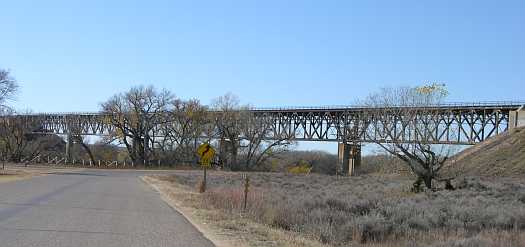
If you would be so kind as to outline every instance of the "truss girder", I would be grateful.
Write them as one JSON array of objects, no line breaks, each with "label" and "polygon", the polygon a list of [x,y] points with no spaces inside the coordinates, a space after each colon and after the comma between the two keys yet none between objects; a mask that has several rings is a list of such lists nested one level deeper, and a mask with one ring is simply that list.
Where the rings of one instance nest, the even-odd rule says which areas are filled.
[{"label": "truss girder", "polygon": [[[481,142],[508,129],[509,112],[515,110],[514,106],[490,107],[463,107],[456,106],[448,108],[444,107],[430,112],[423,110],[421,114],[411,115],[404,115],[401,111],[371,108],[325,109],[306,110],[300,109],[268,110],[253,110],[254,117],[271,123],[271,131],[267,139],[277,139],[283,136],[289,136],[298,141],[326,141],[349,142],[420,142],[436,144],[472,144]],[[2,121],[21,121],[28,126],[39,126],[35,131],[51,132],[59,134],[64,134],[72,131],[84,135],[106,135],[114,130],[111,116],[103,114],[34,114],[32,115],[19,115],[2,118]],[[160,126],[153,132],[161,133],[164,128]]]}]

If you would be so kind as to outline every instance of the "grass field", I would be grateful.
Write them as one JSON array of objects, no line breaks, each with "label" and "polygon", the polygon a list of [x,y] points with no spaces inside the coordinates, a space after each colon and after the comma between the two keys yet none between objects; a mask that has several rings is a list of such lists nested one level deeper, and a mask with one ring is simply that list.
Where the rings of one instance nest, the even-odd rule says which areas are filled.
[{"label": "grass field", "polygon": [[[243,181],[241,173],[211,172],[208,178],[208,192],[196,195],[192,199],[193,206],[217,211],[232,217],[249,220],[274,230],[299,235],[311,241],[311,245],[400,246],[525,246],[525,181],[515,178],[493,178],[467,177],[456,181],[457,190],[413,194],[409,190],[412,180],[398,176],[383,176],[373,175],[345,178],[313,174],[309,175],[292,175],[280,173],[249,173],[250,181],[247,209],[243,210]],[[181,185],[189,191],[196,191],[202,174],[195,171],[184,171],[171,176],[157,177],[176,186]],[[290,245],[301,245],[289,241]]]}]

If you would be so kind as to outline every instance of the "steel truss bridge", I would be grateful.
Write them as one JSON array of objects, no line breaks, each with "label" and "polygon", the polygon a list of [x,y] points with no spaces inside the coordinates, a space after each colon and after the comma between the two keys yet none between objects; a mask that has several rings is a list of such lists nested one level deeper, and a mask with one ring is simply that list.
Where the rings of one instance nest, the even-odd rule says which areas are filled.
[{"label": "steel truss bridge", "polygon": [[[386,109],[382,108],[353,106],[317,107],[263,108],[256,108],[250,110],[255,118],[268,122],[271,129],[266,139],[278,139],[285,136],[297,141],[325,141],[351,143],[382,142],[400,142],[407,143],[416,141],[432,144],[457,144],[468,145],[477,143],[504,132],[513,127],[510,118],[511,114],[523,106],[525,102],[484,102],[471,104],[467,103],[445,104],[422,108],[396,107]],[[16,121],[33,127],[35,132],[45,133],[68,134],[74,128],[77,134],[86,135],[107,135],[115,129],[111,124],[112,115],[101,113],[39,113],[1,117],[2,121]],[[212,112],[217,115],[222,112]]]}]

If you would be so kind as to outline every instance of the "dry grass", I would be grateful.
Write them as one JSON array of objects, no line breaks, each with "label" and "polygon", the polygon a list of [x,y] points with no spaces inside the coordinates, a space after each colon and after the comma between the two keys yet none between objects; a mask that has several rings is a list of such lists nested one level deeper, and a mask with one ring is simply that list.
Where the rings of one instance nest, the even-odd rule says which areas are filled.
[{"label": "dry grass", "polygon": [[519,128],[512,131],[503,133],[475,146],[461,152],[451,159],[453,162],[449,162],[445,168],[444,173],[452,175],[458,174],[492,176],[514,176],[523,177],[525,174],[525,128]]},{"label": "dry grass", "polygon": [[0,170],[0,183],[9,182],[24,179],[26,179],[34,176],[34,174],[25,171],[19,170],[15,170],[7,169],[5,170]]},{"label": "dry grass", "polygon": [[83,169],[75,168],[54,167],[46,166],[33,166],[25,167],[18,164],[7,163],[3,171],[0,166],[0,183],[4,182],[8,182],[20,180],[27,179],[39,176],[43,176],[48,174],[52,174],[56,172],[69,172],[80,171]]},{"label": "dry grass", "polygon": [[[458,191],[443,191],[415,194],[409,192],[411,179],[395,176],[366,176],[346,178],[312,174],[307,176],[276,173],[250,173],[251,184],[247,210],[242,210],[242,179],[240,173],[210,172],[207,193],[195,195],[192,206],[215,212],[219,211],[231,218],[251,221],[275,231],[298,234],[314,243],[331,245],[384,246],[525,246],[525,184],[523,180],[506,178],[482,179],[475,177],[469,177],[457,182]],[[201,178],[200,173],[192,172],[181,172],[176,175],[163,177],[161,179],[172,184],[181,184],[195,192]],[[263,235],[260,239],[270,238]],[[222,227],[233,227],[227,224]]]}]

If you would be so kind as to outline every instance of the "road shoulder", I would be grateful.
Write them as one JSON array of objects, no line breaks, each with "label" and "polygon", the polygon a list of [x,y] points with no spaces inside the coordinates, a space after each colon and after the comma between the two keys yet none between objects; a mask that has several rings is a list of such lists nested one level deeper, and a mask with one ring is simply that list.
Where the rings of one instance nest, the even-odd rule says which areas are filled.
[{"label": "road shoulder", "polygon": [[217,246],[221,247],[234,246],[261,246],[265,247],[282,246],[325,246],[320,244],[315,244],[311,241],[306,239],[291,232],[279,230],[253,221],[240,215],[230,214],[214,209],[206,209],[202,207],[202,194],[197,193],[195,189],[189,187],[175,182],[166,181],[160,176],[142,176],[143,181],[151,186],[160,193],[162,199],[179,212],[207,238]]},{"label": "road shoulder", "polygon": [[3,169],[5,170],[0,170],[0,183],[4,183],[16,181],[20,180],[29,179],[36,176],[39,176],[44,175],[38,172],[31,172],[22,170],[14,169]]},{"label": "road shoulder", "polygon": [[215,245],[219,247],[238,246],[247,246],[238,240],[232,240],[220,233],[206,222],[205,221],[201,212],[190,207],[184,206],[182,204],[177,198],[180,196],[185,197],[192,197],[192,193],[181,186],[174,185],[162,180],[158,179],[154,176],[142,176],[141,179],[147,184],[160,194],[162,200],[163,200],[170,206],[182,215],[200,232]]}]

